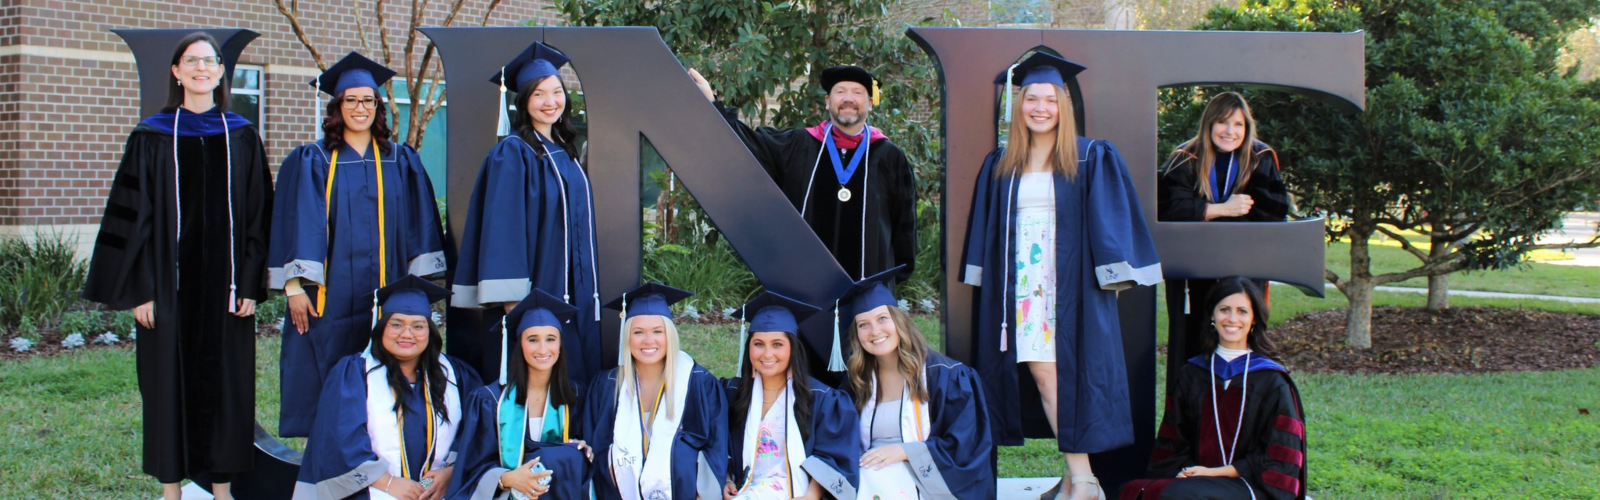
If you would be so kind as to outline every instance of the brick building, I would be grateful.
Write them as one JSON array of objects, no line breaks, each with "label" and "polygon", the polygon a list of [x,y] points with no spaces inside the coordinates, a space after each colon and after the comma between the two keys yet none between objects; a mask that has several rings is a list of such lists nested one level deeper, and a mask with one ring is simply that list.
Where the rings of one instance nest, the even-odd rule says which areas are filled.
[{"label": "brick building", "polygon": [[[77,238],[80,256],[86,256],[95,236],[106,196],[128,134],[139,121],[137,72],[132,54],[119,37],[107,30],[117,28],[245,27],[261,34],[243,53],[233,81],[235,111],[257,122],[274,168],[296,146],[316,139],[314,90],[305,83],[321,73],[273,0],[154,1],[150,0],[12,0],[0,5],[0,237],[31,237],[40,230]],[[305,0],[298,2],[303,29],[329,65],[351,50],[360,50],[356,10],[363,12],[371,50],[363,53],[382,61],[369,0]],[[532,22],[558,25],[557,13],[549,9],[550,0],[502,0],[486,22],[493,27]],[[385,3],[389,42],[397,56],[393,66],[399,69],[411,1],[391,0]],[[443,172],[443,108],[430,126],[423,151],[430,170]],[[454,26],[469,26],[481,23],[490,0],[466,0]],[[424,25],[441,25],[451,1],[433,1],[424,17]],[[426,38],[418,38],[418,61]]]}]

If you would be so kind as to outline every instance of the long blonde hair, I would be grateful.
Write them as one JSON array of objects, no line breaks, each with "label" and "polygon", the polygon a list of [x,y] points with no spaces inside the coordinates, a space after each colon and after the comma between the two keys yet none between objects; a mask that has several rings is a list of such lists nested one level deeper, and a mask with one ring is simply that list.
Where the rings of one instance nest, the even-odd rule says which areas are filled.
[{"label": "long blonde hair", "polygon": [[[673,388],[676,365],[679,351],[679,334],[674,322],[671,318],[662,316],[667,342],[665,349],[666,355],[663,360],[664,366],[661,379],[661,386],[665,388]],[[634,379],[635,374],[632,353],[620,357],[624,360],[618,367],[617,377],[616,396],[620,402],[628,384]],[[663,397],[667,417],[672,418],[675,414],[675,397]],[[632,335],[633,321],[640,316],[626,319],[624,331]],[[618,349],[628,349],[628,338],[624,337]],[[640,394],[641,402],[644,395]]]},{"label": "long blonde hair", "polygon": [[[899,371],[905,380],[909,393],[921,401],[927,401],[929,397],[927,389],[923,384],[921,372],[929,351],[927,342],[908,314],[894,305],[887,306],[899,338],[897,357],[899,361]],[[852,352],[847,362],[848,376],[853,390],[855,403],[858,409],[864,408],[870,398],[876,397],[872,390],[872,378],[876,372],[877,364],[875,357],[866,353],[854,326],[852,318],[850,340]]]},{"label": "long blonde hair", "polygon": [[1225,120],[1236,111],[1240,111],[1245,121],[1246,133],[1240,145],[1233,153],[1239,164],[1239,173],[1231,194],[1241,191],[1248,182],[1257,164],[1253,151],[1256,140],[1256,125],[1247,102],[1241,94],[1229,91],[1221,93],[1213,97],[1202,112],[1198,135],[1179,148],[1189,151],[1197,157],[1199,162],[1195,166],[1199,189],[1207,201],[1213,200],[1215,187],[1211,185],[1212,174],[1217,153],[1216,148],[1211,139],[1211,131],[1214,125]]},{"label": "long blonde hair", "polygon": [[1074,111],[1069,93],[1064,88],[1048,83],[1036,83],[1031,85],[1048,85],[1054,88],[1058,106],[1056,134],[1053,145],[1034,145],[1031,131],[1027,127],[1023,116],[1021,95],[1025,95],[1028,87],[1023,87],[1019,92],[1019,97],[1012,100],[1012,120],[1008,129],[1008,144],[994,172],[995,177],[1019,176],[1026,167],[1030,149],[1036,146],[1047,146],[1053,148],[1049,161],[1051,170],[1058,172],[1068,179],[1074,178],[1077,171],[1077,137]]}]

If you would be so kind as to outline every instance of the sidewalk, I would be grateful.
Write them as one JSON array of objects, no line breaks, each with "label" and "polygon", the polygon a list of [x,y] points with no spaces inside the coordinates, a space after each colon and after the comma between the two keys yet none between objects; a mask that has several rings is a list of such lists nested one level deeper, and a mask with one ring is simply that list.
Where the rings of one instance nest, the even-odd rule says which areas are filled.
[{"label": "sidewalk", "polygon": [[[1600,212],[1573,212],[1566,215],[1562,228],[1540,237],[1535,242],[1542,244],[1562,243],[1587,241],[1596,235],[1597,226],[1600,222]],[[1567,251],[1576,257],[1570,260],[1548,261],[1543,263],[1556,265],[1600,267],[1600,248],[1588,248]]]},{"label": "sidewalk", "polygon": [[[1494,292],[1462,290],[1448,290],[1448,296],[1491,298],[1499,298],[1529,300],[1546,300],[1585,304],[1600,304],[1600,298],[1539,295],[1514,293]],[[1373,290],[1387,292],[1410,293],[1425,294],[1429,291],[1425,288],[1395,287],[1389,286],[1376,286]],[[1325,288],[1330,289],[1336,288],[1332,283],[1325,283]]]}]

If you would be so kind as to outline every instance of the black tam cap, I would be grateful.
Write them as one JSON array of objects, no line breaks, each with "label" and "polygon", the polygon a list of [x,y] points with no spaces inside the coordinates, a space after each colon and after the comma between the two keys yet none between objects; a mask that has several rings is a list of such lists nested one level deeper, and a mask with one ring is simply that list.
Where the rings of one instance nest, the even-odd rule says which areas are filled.
[{"label": "black tam cap", "polygon": [[859,83],[871,91],[874,87],[875,79],[873,75],[859,66],[840,65],[825,69],[821,74],[820,82],[824,92],[830,92],[837,83],[845,81]]}]

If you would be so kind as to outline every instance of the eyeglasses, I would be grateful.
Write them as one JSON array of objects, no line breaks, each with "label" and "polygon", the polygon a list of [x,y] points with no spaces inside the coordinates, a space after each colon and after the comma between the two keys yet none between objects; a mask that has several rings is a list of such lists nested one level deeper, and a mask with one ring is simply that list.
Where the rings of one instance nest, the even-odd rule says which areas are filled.
[{"label": "eyeglasses", "polygon": [[186,67],[198,67],[203,66],[207,68],[215,67],[221,64],[222,60],[219,56],[186,56],[181,59],[181,64]]},{"label": "eyeglasses", "polygon": [[356,109],[358,106],[365,109],[374,109],[376,105],[376,99],[371,97],[360,98],[352,97],[347,97],[342,100],[342,105],[344,109],[351,110]]}]

